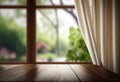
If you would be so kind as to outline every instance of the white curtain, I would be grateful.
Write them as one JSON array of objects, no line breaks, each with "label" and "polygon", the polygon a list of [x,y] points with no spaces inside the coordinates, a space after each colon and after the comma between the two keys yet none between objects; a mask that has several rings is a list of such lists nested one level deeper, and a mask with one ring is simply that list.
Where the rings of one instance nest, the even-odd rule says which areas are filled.
[{"label": "white curtain", "polygon": [[88,48],[93,64],[95,64],[101,66],[114,72],[118,74],[120,74],[120,27],[120,18],[119,13],[120,15],[120,9],[119,4],[120,6],[120,0],[75,0],[75,4],[77,12],[78,19],[80,28],[86,44]]}]

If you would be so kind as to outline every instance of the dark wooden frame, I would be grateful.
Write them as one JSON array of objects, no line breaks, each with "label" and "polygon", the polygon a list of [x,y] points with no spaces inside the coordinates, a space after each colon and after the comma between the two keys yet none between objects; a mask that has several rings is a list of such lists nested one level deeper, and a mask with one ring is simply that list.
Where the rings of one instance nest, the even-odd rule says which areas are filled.
[{"label": "dark wooden frame", "polygon": [[27,4],[26,6],[22,5],[24,6],[20,5],[21,6],[15,5],[4,5],[0,6],[0,9],[26,9],[27,11],[27,62],[0,62],[0,64],[91,64],[91,62],[36,62],[36,52],[35,48],[36,44],[35,46],[36,42],[36,9],[53,9],[57,8],[58,9],[71,8],[75,8],[74,5],[63,6],[59,5],[51,6],[53,5],[39,5],[41,6],[36,5],[36,0],[27,0]]}]

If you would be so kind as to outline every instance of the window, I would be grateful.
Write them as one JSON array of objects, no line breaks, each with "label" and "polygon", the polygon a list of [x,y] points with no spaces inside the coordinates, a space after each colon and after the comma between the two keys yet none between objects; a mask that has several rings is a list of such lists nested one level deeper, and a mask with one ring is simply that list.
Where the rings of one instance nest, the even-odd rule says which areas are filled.
[{"label": "window", "polygon": [[8,63],[19,62],[17,63],[27,62],[27,20],[26,22],[27,18],[27,9],[25,8],[26,6],[26,0],[0,0],[0,63]]},{"label": "window", "polygon": [[26,10],[24,9],[0,9],[0,53],[1,61],[9,62],[14,61],[22,62],[20,61],[26,61]]},{"label": "window", "polygon": [[[68,13],[63,9],[58,9],[60,8],[56,9],[53,8],[49,9],[37,9],[36,12],[36,17],[37,15],[36,20],[37,20],[36,33],[37,37],[36,38],[36,56],[37,54],[36,58],[37,62],[65,62],[66,60],[66,54],[69,48],[70,48],[69,43],[69,31],[70,27],[72,27],[77,28],[78,26],[76,22],[70,14]],[[66,9],[68,10],[72,10],[74,9],[68,8]],[[65,19],[64,17],[65,15]]]},{"label": "window", "polygon": [[[73,29],[73,27],[75,27],[74,29],[77,29],[77,24],[76,13],[75,15],[73,0],[0,0],[0,30],[1,28],[2,23],[4,28],[5,25],[7,29],[3,34],[0,34],[0,41],[4,42],[4,44],[5,46],[2,45],[3,43],[0,44],[0,54],[5,52],[6,56],[6,59],[4,59],[5,57],[5,55],[1,56],[0,59],[0,63],[48,63],[52,61],[52,63],[65,63],[66,61],[65,57],[67,49],[68,47],[69,49],[68,42],[69,44],[68,39],[65,38],[69,36],[68,34],[69,30]],[[13,38],[9,38],[8,38],[5,36],[10,36]],[[56,56],[61,57],[57,59],[56,60]],[[7,30],[11,30],[8,33]],[[17,38],[14,37],[14,39],[12,36],[17,36],[15,37]],[[16,34],[11,34],[15,32]],[[66,40],[66,45],[65,43]],[[10,59],[9,57],[10,55]],[[7,58],[8,56],[8,60]]]}]

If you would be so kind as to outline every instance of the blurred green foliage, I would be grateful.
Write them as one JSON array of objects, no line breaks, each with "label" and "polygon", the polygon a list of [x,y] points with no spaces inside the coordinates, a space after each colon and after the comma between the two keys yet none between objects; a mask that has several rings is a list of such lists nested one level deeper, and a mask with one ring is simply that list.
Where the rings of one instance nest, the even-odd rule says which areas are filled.
[{"label": "blurred green foliage", "polygon": [[8,49],[8,50],[16,53],[17,54],[17,58],[20,58],[18,57],[23,55],[21,54],[25,54],[26,48],[26,43],[25,38],[26,38],[25,34],[25,30],[23,26],[22,29],[20,25],[19,27],[13,20],[11,22],[11,20],[4,17],[5,18],[1,17],[0,18],[0,48],[4,47],[4,48]]},{"label": "blurred green foliage", "polygon": [[11,2],[15,3],[15,2],[19,5],[26,5],[26,1],[28,0],[0,0],[0,4],[2,4],[6,2],[13,3]]},{"label": "blurred green foliage", "polygon": [[71,47],[70,48],[67,53],[66,58],[67,56],[67,60],[65,61],[91,61],[88,50],[86,46],[82,36],[79,28],[75,29],[77,28],[71,27],[70,26],[69,33],[70,31],[69,39],[69,43]]},{"label": "blurred green foliage", "polygon": [[66,41],[65,43],[65,39],[61,38],[60,39],[60,52],[61,56],[66,56],[66,53],[69,45],[68,45]]},{"label": "blurred green foliage", "polygon": [[26,5],[27,4],[27,0],[17,0],[17,3],[21,5]]},{"label": "blurred green foliage", "polygon": [[[49,33],[49,31],[46,31],[42,32],[38,27],[37,29],[37,33],[36,31],[37,35],[37,38],[36,36],[37,40],[37,43],[43,42],[49,46],[49,52],[51,53],[55,53],[56,45],[55,46],[56,42],[56,36],[53,32],[51,36]],[[67,44],[65,41],[65,38],[64,40],[61,36],[59,40],[61,41],[59,41],[60,43],[60,50],[61,56],[65,56],[65,54],[67,50],[68,45]]]},{"label": "blurred green foliage", "polygon": [[47,53],[43,54],[45,53],[39,53],[41,54],[37,54],[37,58],[46,59],[52,59],[53,60],[57,57],[55,53]]},{"label": "blurred green foliage", "polygon": [[41,32],[39,28],[37,28],[36,32],[37,30],[36,34],[37,32],[37,38],[36,36],[37,40],[37,43],[42,42],[43,42],[49,46],[53,46],[54,42],[53,39],[51,42],[51,36],[45,32]]},{"label": "blurred green foliage", "polygon": [[37,1],[37,5],[41,5],[46,1],[44,0],[35,0]]}]

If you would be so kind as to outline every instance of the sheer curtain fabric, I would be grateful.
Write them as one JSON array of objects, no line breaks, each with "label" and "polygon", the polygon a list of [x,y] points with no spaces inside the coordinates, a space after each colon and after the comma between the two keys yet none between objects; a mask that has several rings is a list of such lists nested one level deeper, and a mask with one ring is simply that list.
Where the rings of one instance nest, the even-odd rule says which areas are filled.
[{"label": "sheer curtain fabric", "polygon": [[119,33],[120,29],[120,0],[75,0],[75,5],[77,12],[78,19],[80,28],[86,44],[88,48],[93,64],[95,64],[101,66],[114,72],[118,74],[120,74],[120,31]]}]

